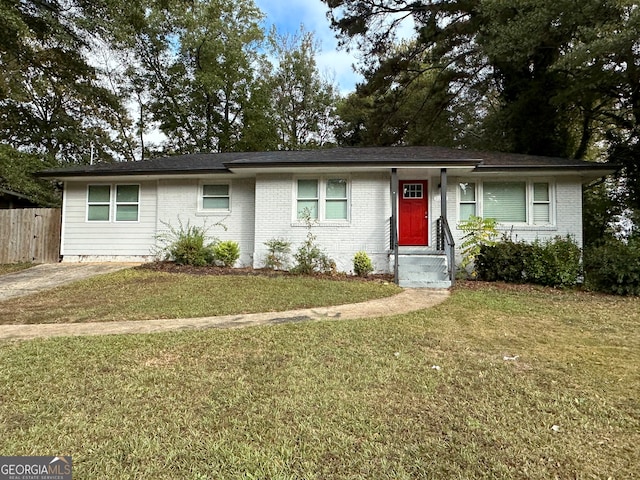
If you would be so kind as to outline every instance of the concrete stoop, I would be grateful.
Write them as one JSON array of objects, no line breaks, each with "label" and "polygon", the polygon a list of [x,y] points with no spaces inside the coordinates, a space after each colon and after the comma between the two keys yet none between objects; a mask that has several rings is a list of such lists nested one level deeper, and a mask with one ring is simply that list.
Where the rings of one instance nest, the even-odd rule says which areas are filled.
[{"label": "concrete stoop", "polygon": [[434,254],[400,254],[398,257],[398,278],[400,286],[406,288],[430,288],[439,289],[451,287],[451,282],[449,278],[448,271],[447,259],[446,255]]}]

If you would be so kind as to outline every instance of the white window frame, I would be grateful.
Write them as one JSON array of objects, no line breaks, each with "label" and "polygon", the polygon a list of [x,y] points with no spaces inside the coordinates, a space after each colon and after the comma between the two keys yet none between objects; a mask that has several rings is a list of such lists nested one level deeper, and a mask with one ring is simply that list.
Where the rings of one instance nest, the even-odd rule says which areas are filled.
[{"label": "white window frame", "polygon": [[[112,202],[113,188],[111,184],[106,184],[102,183],[100,184],[88,184],[86,188],[86,204],[85,221],[92,223],[108,223],[111,221],[112,211]],[[104,202],[100,202],[90,201],[90,191],[91,187],[109,187],[109,200]],[[106,206],[109,208],[108,215],[106,220],[92,220],[89,218],[90,206]]]},{"label": "white window frame", "polygon": [[[461,200],[460,183],[471,183],[475,184],[475,194],[476,216],[484,217],[484,183],[504,183],[519,182],[525,184],[525,190],[526,222],[499,222],[498,227],[509,228],[513,226],[531,227],[535,228],[556,227],[556,186],[554,180],[547,178],[520,179],[508,178],[487,178],[485,179],[459,179],[456,183],[456,210],[458,224],[461,222],[461,205],[469,202],[465,202]],[[534,204],[547,204],[549,208],[549,223],[534,223]],[[534,201],[534,184],[541,184],[543,183],[548,185],[549,200],[544,202],[542,201]]]},{"label": "white window frame", "polygon": [[[538,181],[532,180],[531,183],[531,190],[530,199],[531,203],[530,207],[531,211],[531,224],[536,226],[540,225],[544,226],[549,225],[555,225],[554,212],[553,206],[554,202],[554,190],[550,181],[542,180]],[[540,223],[538,224],[534,223],[534,211],[536,205],[547,205],[548,211],[549,222],[545,223]],[[544,184],[546,183],[547,185],[548,200],[544,201],[539,200],[535,200],[535,184]]]},{"label": "white window frame", "polygon": [[[119,223],[135,223],[139,222],[140,218],[140,198],[141,190],[139,184],[127,184],[119,183],[114,185],[112,189],[113,201],[113,221]],[[117,196],[118,187],[122,187],[124,186],[133,186],[137,187],[137,202],[118,201]],[[134,205],[137,207],[136,212],[136,220],[117,220],[119,206],[132,206]]]},{"label": "white window frame", "polygon": [[[294,225],[304,225],[304,220],[298,217],[298,200],[315,200],[311,198],[307,199],[299,198],[298,193],[298,182],[301,180],[316,180],[318,183],[317,199],[318,203],[318,217],[312,221],[320,225],[345,225],[350,223],[351,219],[351,178],[346,175],[324,175],[308,176],[298,176],[294,177],[292,219]],[[326,219],[327,210],[326,206],[329,201],[346,201],[346,218],[342,219]],[[327,198],[327,185],[330,180],[344,180],[346,183],[346,197],[343,199]]]},{"label": "white window frame", "polygon": [[[462,221],[462,214],[461,216],[462,205],[473,205],[476,217],[478,214],[479,209],[478,202],[478,181],[459,181],[456,186],[457,202],[457,217],[459,221]],[[469,184],[473,185],[474,197],[474,201],[462,200],[460,184]]]},{"label": "white window frame", "polygon": [[[200,181],[198,189],[198,214],[209,215],[215,215],[219,214],[226,215],[232,212],[232,183],[229,181],[219,181],[209,180],[207,181]],[[205,197],[204,192],[204,186],[217,186],[220,185],[224,185],[228,187],[228,194],[229,206],[227,209],[221,208],[204,208],[204,201]],[[223,198],[219,196],[211,198]]]},{"label": "white window frame", "polygon": [[[140,219],[141,201],[141,197],[142,189],[140,184],[134,183],[97,183],[95,184],[88,184],[86,188],[86,204],[85,221],[88,223],[109,223],[130,224],[139,223]],[[117,197],[117,189],[121,186],[136,186],[138,189],[138,202],[118,202]],[[90,187],[109,187],[109,202],[89,202],[89,193]],[[89,220],[89,207],[92,205],[103,205],[109,207],[109,215],[107,220]],[[136,220],[117,220],[117,212],[118,206],[126,206],[129,205],[137,205],[137,213]]]}]

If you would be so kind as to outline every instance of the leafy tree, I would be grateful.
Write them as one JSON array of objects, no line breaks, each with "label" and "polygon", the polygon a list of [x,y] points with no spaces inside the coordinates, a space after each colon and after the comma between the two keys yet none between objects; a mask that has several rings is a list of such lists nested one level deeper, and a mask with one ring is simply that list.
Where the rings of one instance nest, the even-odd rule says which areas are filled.
[{"label": "leafy tree", "polygon": [[[350,100],[357,108],[346,112],[358,122],[352,130],[370,143],[372,132],[385,142],[385,129],[379,134],[368,126],[377,124],[376,111],[361,107],[381,105],[396,113],[396,118],[388,115],[387,125],[396,125],[392,141],[396,143],[432,143],[432,136],[414,136],[407,127],[416,111],[427,119],[451,114],[454,144],[512,152],[591,159],[605,159],[623,166],[620,183],[627,196],[626,206],[634,212],[640,208],[640,53],[637,36],[640,26],[640,9],[634,0],[521,0],[515,3],[498,0],[322,0],[328,5],[333,27],[340,33],[344,46],[354,42],[365,52],[366,62],[363,67],[367,84],[357,90],[361,102]],[[415,27],[413,39],[404,50],[396,48],[395,34],[405,19],[411,19]],[[421,110],[389,109],[389,105],[418,104],[414,98],[431,107]],[[428,87],[417,93],[413,87],[419,80]],[[467,121],[472,128],[463,128]]]},{"label": "leafy tree", "polygon": [[626,210],[624,189],[620,187],[614,179],[608,179],[604,182],[600,182],[585,187],[583,194],[583,209],[584,219],[583,224],[584,244],[593,245],[604,243],[617,237],[623,236],[627,233],[624,228],[623,220],[628,213]]},{"label": "leafy tree", "polygon": [[[485,142],[473,140],[479,131],[474,127],[470,141],[464,139],[465,130],[455,135],[457,142],[474,146],[497,145],[501,150],[546,155],[573,156],[571,135],[567,135],[566,125],[573,122],[573,110],[566,107],[568,99],[561,95],[573,79],[565,72],[555,68],[557,61],[573,40],[578,29],[596,22],[594,8],[587,8],[587,13],[567,15],[575,0],[524,0],[515,5],[496,0],[436,0],[417,2],[359,0],[347,1],[324,0],[331,8],[334,28],[338,29],[345,39],[357,38],[360,47],[366,49],[370,59],[365,71],[369,86],[388,90],[389,85],[395,85],[396,96],[410,97],[416,94],[414,86],[421,79],[424,87],[419,95],[425,104],[431,102],[432,108],[424,110],[431,119],[437,111],[444,116],[453,111],[475,109],[475,115],[483,119],[481,134]],[[411,17],[416,26],[414,39],[403,50],[393,47],[394,32],[406,17]],[[407,139],[403,134],[402,141],[425,141],[419,137]],[[588,7],[602,3],[587,0]],[[606,14],[604,6],[599,13]]]},{"label": "leafy tree", "polygon": [[328,80],[322,78],[318,70],[316,60],[318,45],[311,33],[307,32],[301,27],[300,32],[294,36],[278,35],[275,30],[271,32],[270,41],[276,64],[270,76],[271,81],[275,120],[279,136],[279,149],[290,150],[322,146],[330,139],[326,138],[332,133],[334,111],[338,96],[336,89]]},{"label": "leafy tree", "polygon": [[156,124],[167,139],[163,149],[167,153],[188,153],[196,151],[228,151],[243,148],[253,149],[265,145],[257,140],[267,129],[269,121],[259,114],[258,105],[265,105],[264,86],[258,76],[258,66],[262,60],[258,52],[264,35],[259,23],[263,16],[252,1],[213,0],[194,2],[177,0],[170,2],[146,1],[137,14],[125,13],[130,22],[114,30],[120,49],[128,48],[137,67],[127,72],[141,111],[138,131],[147,131]]},{"label": "leafy tree", "polygon": [[79,0],[70,2],[35,0],[16,2],[0,1],[0,14],[7,24],[0,36],[0,62],[4,74],[0,84],[0,141],[20,151],[36,154],[51,161],[80,163],[89,162],[92,153],[107,161],[121,154],[121,145],[117,135],[112,135],[117,116],[126,117],[122,103],[97,81],[96,70],[89,64],[86,53],[90,48],[90,32],[99,24],[91,19],[102,18],[104,3]]},{"label": "leafy tree", "polygon": [[16,192],[24,195],[30,199],[35,203],[44,206],[57,206],[60,202],[60,195],[55,185],[48,181],[36,178],[32,175],[46,166],[39,156],[18,151],[9,146],[0,144],[0,188]]},{"label": "leafy tree", "polygon": [[[408,42],[393,48],[382,62],[380,68],[366,72],[366,82],[358,86],[355,92],[339,103],[338,112],[341,121],[336,128],[336,136],[340,144],[353,146],[364,145],[426,144],[448,146],[456,146],[475,121],[466,113],[473,110],[472,99],[449,89],[449,72],[441,72],[424,62],[426,55],[415,50],[415,42]],[[401,65],[403,69],[395,71]]]}]

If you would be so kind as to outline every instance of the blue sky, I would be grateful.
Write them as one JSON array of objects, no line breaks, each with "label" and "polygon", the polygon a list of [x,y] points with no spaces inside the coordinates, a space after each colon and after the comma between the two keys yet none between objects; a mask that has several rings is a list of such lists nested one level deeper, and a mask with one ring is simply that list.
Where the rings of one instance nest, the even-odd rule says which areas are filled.
[{"label": "blue sky", "polygon": [[288,32],[293,33],[299,30],[300,24],[304,25],[305,30],[314,33],[316,39],[320,44],[320,52],[317,58],[318,66],[322,74],[328,75],[339,87],[340,91],[344,94],[354,90],[356,82],[360,81],[361,77],[353,71],[352,64],[357,63],[356,57],[352,54],[347,53],[344,49],[338,50],[335,34],[330,28],[330,21],[326,18],[327,6],[319,0],[253,0],[266,16],[265,22],[268,30],[271,24],[275,24],[280,34]]}]

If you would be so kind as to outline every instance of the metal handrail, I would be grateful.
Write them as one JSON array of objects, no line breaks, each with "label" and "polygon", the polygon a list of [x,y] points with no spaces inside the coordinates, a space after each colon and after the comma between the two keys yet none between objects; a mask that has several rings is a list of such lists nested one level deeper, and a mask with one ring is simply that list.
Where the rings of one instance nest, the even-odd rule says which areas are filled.
[{"label": "metal handrail", "polygon": [[455,265],[455,242],[446,217],[441,216],[438,220],[438,250],[444,250],[447,258],[448,268],[448,272],[452,287],[455,285],[456,268]]}]

